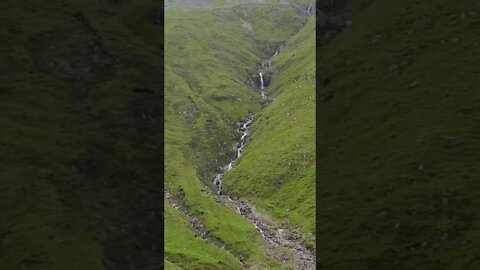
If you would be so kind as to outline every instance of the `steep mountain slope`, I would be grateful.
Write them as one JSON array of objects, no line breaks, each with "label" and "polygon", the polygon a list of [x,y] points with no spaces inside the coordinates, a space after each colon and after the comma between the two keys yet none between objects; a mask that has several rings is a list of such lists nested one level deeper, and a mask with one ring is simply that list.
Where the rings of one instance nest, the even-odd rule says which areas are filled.
[{"label": "steep mountain slope", "polygon": [[[166,10],[165,54],[165,139],[166,175],[165,180],[167,217],[178,222],[167,221],[173,225],[166,228],[166,264],[170,267],[179,267],[185,269],[239,269],[243,263],[243,268],[272,267],[279,269],[280,265],[266,254],[261,236],[253,224],[232,209],[224,205],[213,195],[216,191],[212,183],[215,174],[235,156],[236,124],[252,113],[258,113],[261,109],[261,99],[254,82],[260,63],[274,53],[275,49],[298,31],[306,21],[306,14],[289,5],[241,5],[234,8],[219,9],[171,8]],[[234,256],[235,260],[220,260],[219,256],[230,258]],[[177,240],[181,234],[183,241]]]},{"label": "steep mountain slope", "polygon": [[478,231],[479,225],[478,211],[480,204],[478,193],[479,128],[480,112],[478,29],[480,18],[478,1],[427,0],[423,1],[403,0],[381,1],[372,0],[368,6],[352,10],[351,26],[319,51],[318,69],[322,86],[318,89],[320,100],[317,117],[319,123],[318,184],[318,241],[322,244],[318,260],[320,269],[476,269],[480,267]]},{"label": "steep mountain slope", "polygon": [[162,225],[162,167],[158,163],[162,155],[158,142],[162,135],[162,120],[160,116],[163,100],[161,96],[162,81],[157,74],[162,74],[162,39],[159,33],[157,10],[162,6],[156,1],[138,1],[134,3],[106,1],[1,1],[0,6],[0,139],[0,269],[82,269],[158,269],[162,263],[162,231],[157,229]]},{"label": "steep mountain slope", "polygon": [[227,173],[225,177],[225,186],[230,193],[252,200],[259,209],[280,220],[288,221],[302,228],[307,234],[303,236],[309,240],[309,245],[314,246],[315,220],[315,68],[315,21],[312,17],[307,25],[294,37],[280,48],[280,53],[274,58],[270,69],[273,74],[272,82],[266,94],[275,95],[275,101],[259,114],[253,128],[250,140],[237,166]]}]

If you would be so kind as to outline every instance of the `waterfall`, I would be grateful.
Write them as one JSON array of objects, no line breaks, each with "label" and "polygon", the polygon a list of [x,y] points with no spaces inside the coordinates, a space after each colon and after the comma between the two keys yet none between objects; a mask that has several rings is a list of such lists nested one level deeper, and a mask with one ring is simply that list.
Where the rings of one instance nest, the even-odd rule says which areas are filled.
[{"label": "waterfall", "polygon": [[260,84],[261,90],[264,90],[264,82],[262,72],[259,73],[260,77]]},{"label": "waterfall", "polygon": [[263,100],[267,99],[266,98],[265,92],[264,89],[264,83],[263,76],[262,72],[259,72],[260,80],[261,95]]}]

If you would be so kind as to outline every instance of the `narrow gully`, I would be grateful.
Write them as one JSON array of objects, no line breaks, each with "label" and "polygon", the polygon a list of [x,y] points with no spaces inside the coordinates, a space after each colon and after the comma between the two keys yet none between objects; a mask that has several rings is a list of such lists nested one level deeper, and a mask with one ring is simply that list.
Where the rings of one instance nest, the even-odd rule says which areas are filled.
[{"label": "narrow gully", "polygon": [[294,228],[284,227],[279,227],[266,216],[258,212],[252,204],[239,198],[232,199],[222,187],[224,173],[225,173],[234,167],[240,157],[247,142],[247,138],[254,120],[253,115],[250,115],[244,122],[240,122],[238,130],[241,134],[238,146],[236,158],[226,165],[221,167],[222,173],[217,174],[214,179],[213,183],[217,189],[216,201],[223,203],[226,207],[231,207],[232,203],[235,211],[250,221],[255,228],[259,233],[264,241],[266,253],[271,257],[275,258],[279,263],[287,263],[293,265],[294,269],[311,270],[315,269],[315,257],[314,252],[306,248],[300,237],[296,238],[290,238],[286,232],[296,232]]},{"label": "narrow gully", "polygon": [[[239,123],[239,127],[237,130],[241,135],[237,145],[237,156],[225,166],[221,166],[221,173],[216,174],[213,180],[213,184],[217,189],[217,194],[216,198],[218,202],[222,202],[227,205],[226,201],[234,204],[235,211],[250,221],[259,233],[264,241],[267,254],[282,263],[287,263],[294,265],[294,269],[311,270],[315,269],[315,257],[314,252],[306,248],[302,240],[297,238],[291,239],[286,235],[286,231],[292,232],[294,229],[287,227],[279,227],[272,222],[269,218],[256,211],[255,207],[251,204],[238,198],[234,199],[227,195],[223,187],[223,178],[224,174],[233,168],[238,161],[247,142],[247,139],[250,133],[250,129],[254,120],[254,115],[249,115],[245,121]],[[262,71],[269,67],[270,60],[262,62],[262,69],[259,73],[260,79],[260,92],[263,100],[267,99],[265,92],[265,88]],[[278,49],[272,57],[273,59],[278,53]],[[284,251],[287,247],[288,252]]]}]

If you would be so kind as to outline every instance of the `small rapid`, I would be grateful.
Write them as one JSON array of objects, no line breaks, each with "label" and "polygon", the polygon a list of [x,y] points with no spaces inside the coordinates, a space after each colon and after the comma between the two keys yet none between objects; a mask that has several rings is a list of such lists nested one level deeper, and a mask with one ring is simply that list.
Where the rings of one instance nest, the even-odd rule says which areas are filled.
[{"label": "small rapid", "polygon": [[250,127],[254,120],[253,115],[250,115],[244,122],[240,122],[239,125],[240,127],[236,130],[241,134],[239,140],[237,144],[236,158],[231,161],[225,166],[221,166],[221,173],[217,173],[213,181],[214,186],[217,188],[217,194],[220,195],[222,194],[222,189],[223,177],[224,173],[225,173],[233,168],[236,162],[240,157],[247,141],[247,137],[250,132]]}]

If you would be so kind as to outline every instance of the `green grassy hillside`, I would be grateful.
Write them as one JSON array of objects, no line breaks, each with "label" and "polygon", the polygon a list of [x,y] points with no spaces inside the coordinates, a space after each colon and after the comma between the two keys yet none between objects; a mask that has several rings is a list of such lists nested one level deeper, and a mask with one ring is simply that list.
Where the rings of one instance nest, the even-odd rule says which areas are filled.
[{"label": "green grassy hillside", "polygon": [[304,237],[309,240],[309,245],[314,245],[315,223],[315,72],[315,22],[313,17],[304,28],[281,48],[279,54],[272,63],[273,74],[272,83],[269,87],[267,94],[275,96],[275,101],[259,114],[252,131],[252,136],[238,165],[225,175],[225,185],[229,192],[252,200],[258,208],[281,221],[288,221],[301,228],[307,233]]},{"label": "green grassy hillside", "polygon": [[[226,165],[235,155],[234,147],[237,135],[235,131],[236,123],[246,118],[249,113],[257,113],[261,111],[260,94],[250,83],[251,76],[256,76],[261,61],[270,57],[278,46],[296,33],[306,21],[305,15],[287,5],[249,5],[223,9],[166,9],[165,28],[165,145],[166,169],[165,186],[188,213],[199,219],[208,235],[209,241],[200,241],[190,236],[194,234],[188,226],[169,226],[166,230],[166,260],[171,264],[184,269],[198,269],[199,265],[213,269],[236,269],[240,266],[239,262],[219,260],[219,256],[243,258],[246,266],[255,267],[262,266],[279,269],[279,265],[267,256],[263,249],[260,235],[249,221],[230,209],[216,202],[213,197],[202,191],[206,189],[214,190],[212,181],[220,166]],[[185,217],[166,203],[166,211],[170,213],[167,218],[186,221]],[[222,254],[218,256],[204,250],[214,250]],[[179,241],[177,236],[182,236],[183,241]]]},{"label": "green grassy hillside", "polygon": [[139,1],[135,4],[92,1],[29,1],[3,1],[0,5],[0,141],[0,269],[59,269],[128,269],[131,265],[139,269],[158,269],[163,262],[159,252],[162,247],[162,233],[158,228],[162,222],[162,169],[156,161],[161,159],[162,153],[157,150],[162,133],[162,120],[160,116],[162,82],[158,75],[163,73],[162,64],[161,37],[157,35],[159,27],[155,22],[156,11],[162,6],[155,1]]},{"label": "green grassy hillside", "polygon": [[[166,230],[165,248],[168,257],[165,263],[167,269],[183,269],[175,265],[177,264],[181,265],[185,268],[192,269],[241,269],[239,263],[235,257],[221,249],[212,245],[206,244],[202,239],[195,237],[190,228],[190,225],[185,222],[178,213],[174,213],[174,209],[170,207],[167,207],[165,213],[165,232]],[[184,245],[188,242],[188,246]]]},{"label": "green grassy hillside", "polygon": [[360,10],[353,10],[352,25],[319,52],[320,100],[317,114],[320,128],[318,132],[318,163],[320,174],[318,184],[318,227],[320,269],[478,269],[480,265],[478,210],[480,206],[478,191],[479,130],[480,112],[478,29],[480,18],[478,1],[422,1],[404,0],[374,1]]}]

